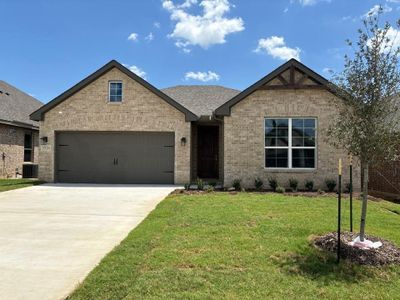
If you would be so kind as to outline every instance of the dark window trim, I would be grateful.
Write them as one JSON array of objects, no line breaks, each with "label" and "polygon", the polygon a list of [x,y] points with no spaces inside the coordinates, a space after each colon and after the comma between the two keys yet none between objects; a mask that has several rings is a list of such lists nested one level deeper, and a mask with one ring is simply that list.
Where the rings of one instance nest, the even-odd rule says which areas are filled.
[{"label": "dark window trim", "polygon": [[[23,161],[26,162],[33,162],[34,160],[34,136],[33,132],[29,131],[25,131],[24,134],[24,154]],[[29,148],[26,147],[25,143],[25,139],[27,135],[30,135],[31,139],[31,144]],[[30,159],[28,160],[25,159],[25,153],[26,151],[30,151]]]}]

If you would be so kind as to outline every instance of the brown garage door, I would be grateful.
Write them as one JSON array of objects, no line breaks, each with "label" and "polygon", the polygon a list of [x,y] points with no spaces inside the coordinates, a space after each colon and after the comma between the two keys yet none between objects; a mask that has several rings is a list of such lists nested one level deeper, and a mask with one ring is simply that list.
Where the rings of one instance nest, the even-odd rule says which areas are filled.
[{"label": "brown garage door", "polygon": [[174,133],[146,132],[59,132],[56,136],[56,181],[70,183],[146,183],[169,184],[174,183]]}]

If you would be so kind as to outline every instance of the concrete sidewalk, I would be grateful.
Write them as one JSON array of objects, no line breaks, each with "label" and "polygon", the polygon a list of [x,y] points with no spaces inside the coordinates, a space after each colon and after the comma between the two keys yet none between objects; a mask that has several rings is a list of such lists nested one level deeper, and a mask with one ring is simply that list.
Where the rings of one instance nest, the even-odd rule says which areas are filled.
[{"label": "concrete sidewalk", "polygon": [[47,184],[0,193],[0,299],[62,299],[68,295],[100,261],[103,257],[125,238],[130,231],[141,222],[158,203],[177,187],[172,186],[120,185]]}]

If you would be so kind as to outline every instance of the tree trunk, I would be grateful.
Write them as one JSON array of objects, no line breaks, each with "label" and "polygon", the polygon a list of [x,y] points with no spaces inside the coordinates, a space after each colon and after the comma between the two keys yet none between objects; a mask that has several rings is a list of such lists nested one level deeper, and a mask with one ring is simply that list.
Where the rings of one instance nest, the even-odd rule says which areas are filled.
[{"label": "tree trunk", "polygon": [[361,212],[360,233],[360,241],[364,241],[365,235],[365,230],[366,220],[367,210],[368,192],[369,166],[368,162],[363,162],[361,163],[362,173],[362,208]]}]

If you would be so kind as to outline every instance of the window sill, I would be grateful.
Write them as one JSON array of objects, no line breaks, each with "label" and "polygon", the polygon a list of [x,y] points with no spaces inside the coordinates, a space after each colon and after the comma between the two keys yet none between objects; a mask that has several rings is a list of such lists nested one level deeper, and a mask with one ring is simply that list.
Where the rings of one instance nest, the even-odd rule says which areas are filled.
[{"label": "window sill", "polygon": [[317,168],[310,169],[308,168],[302,168],[293,169],[283,168],[265,168],[264,166],[264,171],[272,173],[312,173],[317,171]]},{"label": "window sill", "polygon": [[122,103],[122,101],[116,102],[107,101],[107,104],[114,105],[121,105]]}]

